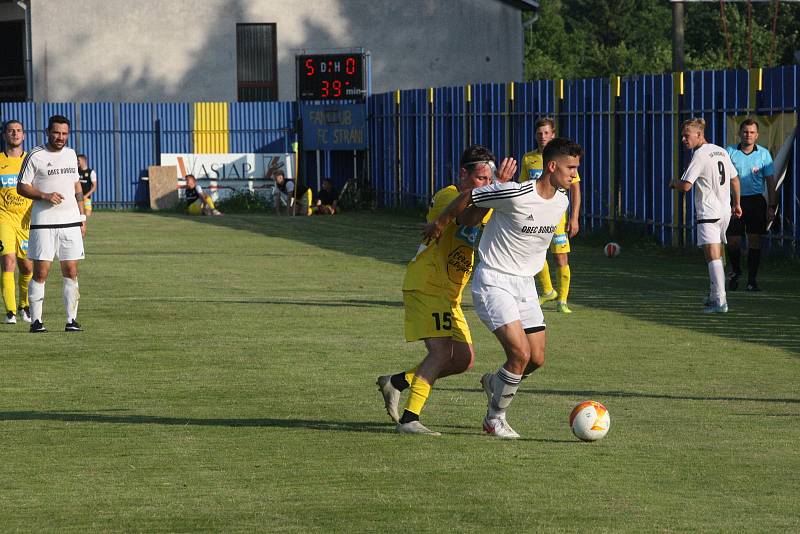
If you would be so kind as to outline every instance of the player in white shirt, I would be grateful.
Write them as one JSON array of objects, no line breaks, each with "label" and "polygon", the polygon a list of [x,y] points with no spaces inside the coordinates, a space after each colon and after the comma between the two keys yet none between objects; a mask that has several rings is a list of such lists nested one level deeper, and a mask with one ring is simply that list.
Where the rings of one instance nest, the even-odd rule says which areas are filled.
[{"label": "player in white shirt", "polygon": [[[484,230],[478,249],[480,261],[473,274],[472,287],[473,300],[478,316],[495,335],[504,349],[507,360],[496,372],[485,375],[480,379],[489,400],[487,413],[483,421],[483,430],[493,436],[509,439],[520,437],[506,421],[506,414],[521,381],[544,364],[546,339],[544,318],[538,299],[533,273],[540,272],[555,229],[568,206],[567,190],[576,176],[583,148],[569,139],[557,138],[549,142],[543,151],[543,174],[537,181],[497,183],[462,193],[425,231],[426,240],[436,238],[449,221],[470,205],[494,209],[492,217]],[[500,173],[507,164],[516,168],[516,161],[507,159],[501,163]]]},{"label": "player in white shirt", "polygon": [[17,189],[19,194],[34,201],[32,208],[28,257],[34,261],[33,277],[28,288],[32,323],[30,330],[33,334],[47,331],[42,322],[42,310],[45,292],[45,283],[55,256],[59,257],[63,281],[63,295],[67,319],[65,331],[72,332],[83,331],[76,320],[79,296],[77,260],[84,258],[83,238],[86,231],[86,220],[83,194],[79,179],[77,157],[75,151],[66,146],[70,131],[70,122],[66,117],[55,115],[49,118],[47,132],[48,142],[31,150],[24,160],[18,180]]},{"label": "player in white shirt", "polygon": [[705,122],[702,118],[693,118],[684,122],[682,128],[682,141],[685,147],[694,151],[692,159],[681,179],[672,181],[670,187],[687,193],[695,185],[694,202],[697,231],[697,244],[703,248],[710,279],[710,290],[704,313],[727,313],[728,307],[726,298],[724,268],[722,262],[722,244],[726,242],[725,232],[730,221],[731,213],[738,218],[742,215],[738,174],[726,150],[707,141],[704,136]]}]

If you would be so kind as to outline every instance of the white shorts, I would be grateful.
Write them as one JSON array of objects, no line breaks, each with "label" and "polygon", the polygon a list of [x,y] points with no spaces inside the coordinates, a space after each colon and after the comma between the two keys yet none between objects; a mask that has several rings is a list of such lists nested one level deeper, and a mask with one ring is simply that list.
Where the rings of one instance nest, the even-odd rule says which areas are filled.
[{"label": "white shorts", "polygon": [[713,222],[697,222],[697,246],[702,246],[708,244],[723,244],[727,243],[726,235],[726,231],[730,221],[730,213],[717,221]]},{"label": "white shorts", "polygon": [[479,263],[473,274],[472,283],[473,302],[477,314],[483,323],[493,332],[500,327],[518,320],[521,322],[523,329],[538,328],[543,328],[545,324],[544,318],[538,299],[534,276],[519,276],[506,274],[486,267]]},{"label": "white shorts", "polygon": [[38,228],[30,230],[28,258],[34,260],[52,261],[56,255],[62,261],[84,259],[84,249],[80,226],[65,228]]}]

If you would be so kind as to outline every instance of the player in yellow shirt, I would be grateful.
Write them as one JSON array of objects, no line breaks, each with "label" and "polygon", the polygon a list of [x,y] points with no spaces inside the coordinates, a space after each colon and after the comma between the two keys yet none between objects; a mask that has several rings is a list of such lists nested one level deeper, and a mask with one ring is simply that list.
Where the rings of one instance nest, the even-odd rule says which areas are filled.
[{"label": "player in yellow shirt", "polygon": [[[6,147],[0,155],[0,255],[2,255],[2,294],[6,312],[4,321],[7,325],[17,323],[17,313],[25,322],[31,322],[28,301],[28,288],[32,275],[33,266],[27,255],[32,201],[17,194],[17,180],[25,154],[22,147],[25,136],[23,124],[17,120],[8,120],[3,127],[3,135]],[[18,281],[20,293],[19,310],[17,306],[14,276],[16,267],[20,269]]]},{"label": "player in yellow shirt", "polygon": [[[568,262],[568,254],[570,250],[569,238],[574,237],[579,231],[579,217],[581,201],[580,175],[573,179],[570,189],[570,204],[569,219],[565,213],[555,231],[550,249],[553,254],[558,270],[558,292],[554,289],[550,275],[548,262],[546,260],[542,269],[536,276],[543,288],[539,299],[540,305],[546,302],[557,299],[556,306],[557,311],[564,313],[572,313],[567,304],[571,278],[571,271]],[[543,171],[542,152],[549,141],[555,137],[555,123],[553,119],[545,117],[536,121],[535,126],[535,132],[537,143],[537,150],[526,153],[522,160],[522,168],[519,181],[535,180],[539,178]]]},{"label": "player in yellow shirt", "polygon": [[[420,245],[416,255],[407,266],[403,287],[405,315],[405,337],[408,342],[423,340],[428,354],[416,368],[395,374],[380,376],[377,383],[388,413],[397,424],[397,431],[401,433],[440,435],[422,425],[418,419],[436,379],[464,372],[472,367],[474,356],[471,335],[461,307],[462,292],[469,280],[474,262],[474,249],[481,226],[491,216],[488,209],[474,207],[465,211],[445,228],[438,241]],[[466,149],[460,159],[459,184],[443,188],[435,194],[426,221],[431,222],[462,192],[491,183],[495,175],[495,157],[486,147],[474,145]],[[516,170],[515,163],[512,169],[510,165],[502,165],[496,176],[499,181],[509,181]],[[397,410],[401,394],[404,389],[411,389],[402,417]]]}]

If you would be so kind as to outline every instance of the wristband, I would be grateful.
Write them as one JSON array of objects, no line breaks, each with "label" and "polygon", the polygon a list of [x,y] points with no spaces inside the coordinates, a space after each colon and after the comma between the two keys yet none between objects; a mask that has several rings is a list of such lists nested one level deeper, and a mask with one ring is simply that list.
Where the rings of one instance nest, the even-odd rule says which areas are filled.
[{"label": "wristband", "polygon": [[81,222],[86,222],[87,218],[88,217],[84,214],[81,214],[80,219]]}]

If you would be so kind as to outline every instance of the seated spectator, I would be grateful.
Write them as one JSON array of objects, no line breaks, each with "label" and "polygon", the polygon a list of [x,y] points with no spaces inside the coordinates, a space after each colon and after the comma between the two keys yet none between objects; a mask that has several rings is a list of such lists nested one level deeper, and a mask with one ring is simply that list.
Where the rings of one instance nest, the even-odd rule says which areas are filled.
[{"label": "seated spectator", "polygon": [[185,177],[186,183],[185,192],[186,206],[186,212],[191,215],[210,215],[219,216],[223,214],[216,209],[213,199],[209,195],[204,192],[201,186],[196,183],[196,177],[190,174]]},{"label": "seated spectator", "polygon": [[323,181],[321,190],[319,191],[316,206],[317,214],[325,215],[323,214],[333,215],[338,212],[338,194],[334,188],[331,180],[326,178]]},{"label": "seated spectator", "polygon": [[281,214],[281,207],[285,207],[287,215],[295,215],[303,212],[307,215],[311,215],[311,191],[307,186],[301,185],[296,185],[294,179],[287,178],[283,170],[279,169],[274,172],[275,185],[273,191],[274,204],[277,216]]}]

